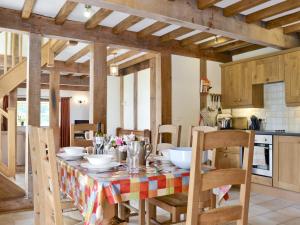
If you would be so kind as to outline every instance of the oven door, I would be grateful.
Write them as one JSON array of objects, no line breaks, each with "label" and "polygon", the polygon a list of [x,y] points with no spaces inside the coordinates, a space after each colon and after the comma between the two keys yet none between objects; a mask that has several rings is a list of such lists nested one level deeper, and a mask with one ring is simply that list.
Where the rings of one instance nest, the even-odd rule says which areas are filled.
[{"label": "oven door", "polygon": [[261,145],[259,146],[254,146],[254,153],[253,162],[252,173],[255,174],[270,177],[272,177],[272,145]]}]

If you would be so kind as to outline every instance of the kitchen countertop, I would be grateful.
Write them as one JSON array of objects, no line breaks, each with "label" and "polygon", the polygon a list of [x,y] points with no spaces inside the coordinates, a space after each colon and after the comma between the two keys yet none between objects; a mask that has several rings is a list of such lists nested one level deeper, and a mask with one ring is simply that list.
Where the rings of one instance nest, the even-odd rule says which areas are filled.
[{"label": "kitchen countertop", "polygon": [[291,132],[289,131],[281,132],[269,130],[264,130],[266,131],[255,131],[255,134],[268,135],[286,136],[300,136],[300,132]]}]

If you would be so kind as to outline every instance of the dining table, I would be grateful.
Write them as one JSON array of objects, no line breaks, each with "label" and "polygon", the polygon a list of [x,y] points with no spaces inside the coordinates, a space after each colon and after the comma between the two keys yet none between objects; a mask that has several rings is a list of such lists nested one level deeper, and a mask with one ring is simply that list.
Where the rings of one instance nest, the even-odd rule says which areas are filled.
[{"label": "dining table", "polygon": [[[190,174],[189,170],[179,168],[154,156],[148,157],[147,166],[140,166],[138,174],[130,174],[127,169],[126,163],[121,163],[117,166],[111,169],[102,171],[92,170],[87,169],[81,166],[85,159],[70,161],[57,157],[57,161],[59,170],[60,187],[62,192],[74,201],[75,205],[80,211],[84,219],[84,225],[95,225],[110,224],[116,214],[116,204],[128,201],[136,201],[143,202],[149,198],[174,194],[177,193],[188,193],[189,178]],[[214,190],[219,200],[227,196],[231,186],[227,185]],[[139,215],[139,224],[145,224],[144,215]]]}]

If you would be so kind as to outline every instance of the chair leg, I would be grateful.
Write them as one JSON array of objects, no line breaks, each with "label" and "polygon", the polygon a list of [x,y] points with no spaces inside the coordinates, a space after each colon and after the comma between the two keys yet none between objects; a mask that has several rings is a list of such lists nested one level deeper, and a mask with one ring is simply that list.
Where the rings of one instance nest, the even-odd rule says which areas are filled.
[{"label": "chair leg", "polygon": [[147,225],[151,225],[151,219],[153,219],[151,218],[156,219],[156,206],[155,206],[150,203],[149,202],[148,200],[144,201],[146,202],[146,223]]},{"label": "chair leg", "polygon": [[171,219],[172,223],[176,223],[180,222],[180,215],[181,215],[176,209],[176,207],[174,207],[171,214]]},{"label": "chair leg", "polygon": [[212,209],[216,208],[216,195],[212,193],[211,192],[211,197],[210,208]]},{"label": "chair leg", "polygon": [[139,225],[145,225],[145,200],[140,200],[139,203],[139,214],[138,212],[139,216],[138,214],[139,220]]},{"label": "chair leg", "polygon": [[[120,219],[125,220],[127,222],[129,222],[129,218],[128,215],[130,214],[130,210],[126,207],[121,204],[119,204]],[[129,204],[129,201],[125,202],[128,204]]]}]

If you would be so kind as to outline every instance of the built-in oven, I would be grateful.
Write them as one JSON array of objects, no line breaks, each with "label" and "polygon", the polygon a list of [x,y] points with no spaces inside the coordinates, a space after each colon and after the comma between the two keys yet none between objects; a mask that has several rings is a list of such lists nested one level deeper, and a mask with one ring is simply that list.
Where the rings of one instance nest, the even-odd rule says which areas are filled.
[{"label": "built-in oven", "polygon": [[[252,174],[269,177],[272,177],[272,172],[273,154],[272,147],[273,139],[272,135],[255,135],[254,149],[254,153],[252,170]],[[243,149],[242,151],[241,158],[243,158]]]}]

